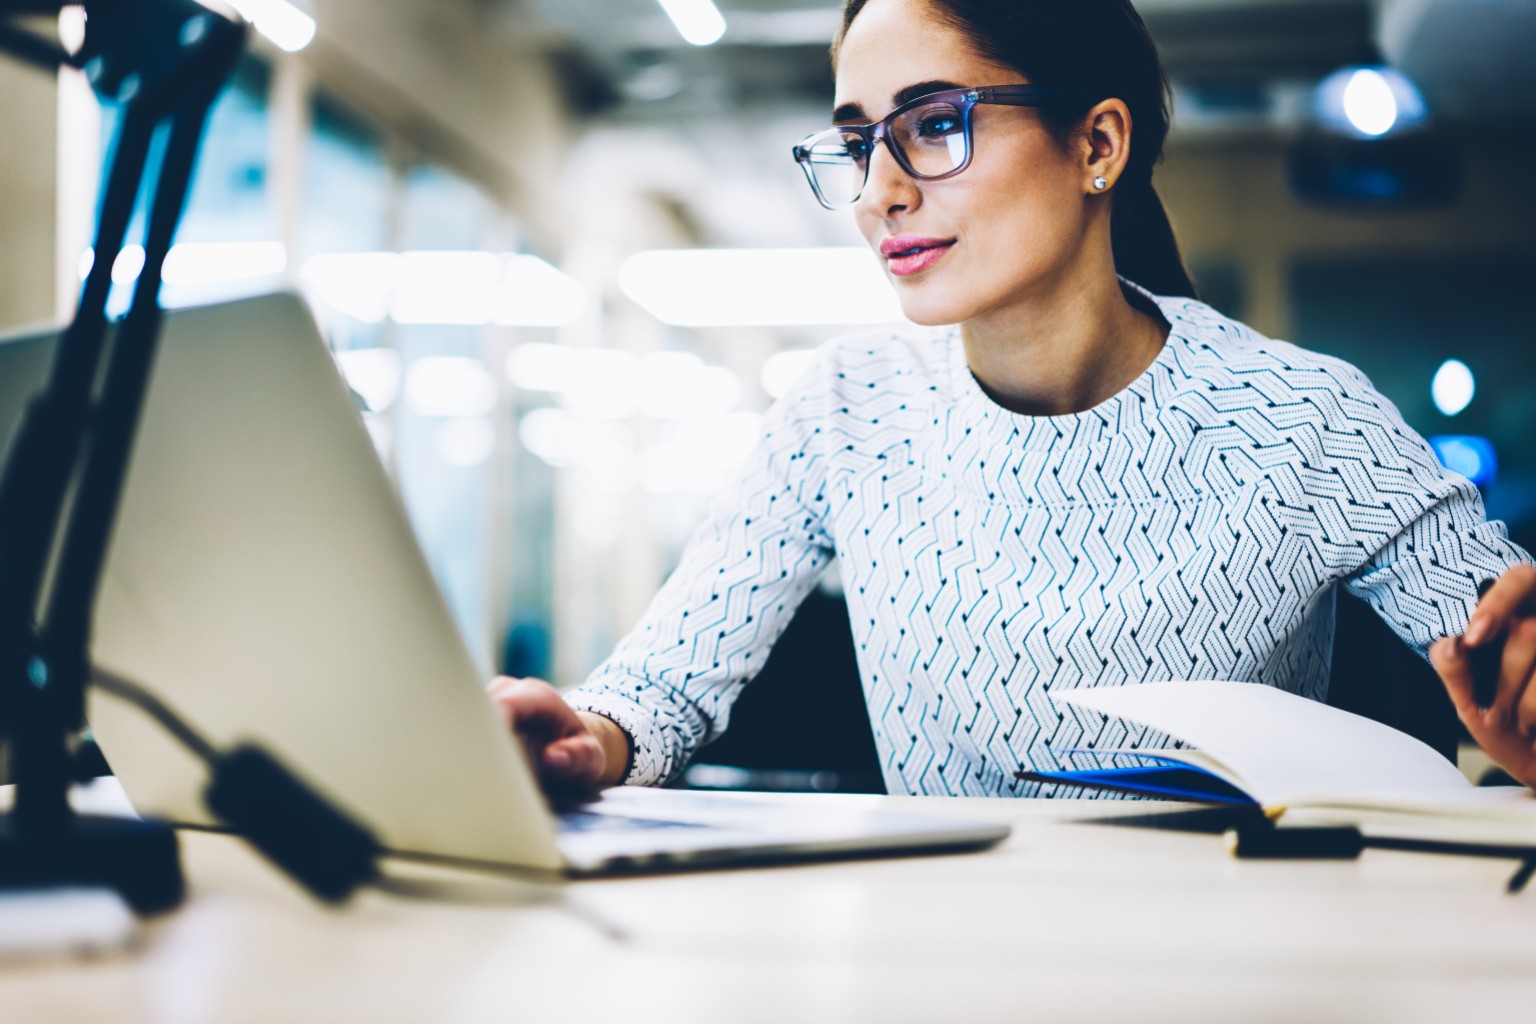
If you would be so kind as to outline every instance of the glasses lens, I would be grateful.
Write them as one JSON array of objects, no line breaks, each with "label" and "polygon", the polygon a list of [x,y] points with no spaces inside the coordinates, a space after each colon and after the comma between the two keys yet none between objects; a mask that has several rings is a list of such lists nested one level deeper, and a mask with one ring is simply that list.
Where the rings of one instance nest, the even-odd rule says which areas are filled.
[{"label": "glasses lens", "polygon": [[962,111],[952,103],[933,103],[920,105],[901,114],[891,125],[891,135],[906,157],[918,177],[932,177],[950,173],[965,164],[969,144]]},{"label": "glasses lens", "polygon": [[866,143],[860,136],[833,130],[814,136],[805,145],[805,155],[802,162],[814,180],[816,187],[824,201],[830,206],[843,206],[853,203],[858,197],[865,181],[868,163]]}]

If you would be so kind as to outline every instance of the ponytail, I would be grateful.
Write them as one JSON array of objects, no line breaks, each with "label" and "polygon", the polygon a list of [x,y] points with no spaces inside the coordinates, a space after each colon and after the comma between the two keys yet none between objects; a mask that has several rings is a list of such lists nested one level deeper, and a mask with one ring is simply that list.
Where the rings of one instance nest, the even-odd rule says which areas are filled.
[{"label": "ponytail", "polygon": [[1196,290],[1183,261],[1175,235],[1163,204],[1149,176],[1123,179],[1116,189],[1112,218],[1112,244],[1115,267],[1118,274],[1155,294],[1196,298]]}]

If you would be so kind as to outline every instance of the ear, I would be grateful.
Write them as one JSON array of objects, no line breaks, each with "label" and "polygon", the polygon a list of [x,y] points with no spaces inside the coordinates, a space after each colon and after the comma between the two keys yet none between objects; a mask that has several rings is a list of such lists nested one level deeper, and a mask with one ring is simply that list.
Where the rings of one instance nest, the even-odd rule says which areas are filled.
[{"label": "ear", "polygon": [[[1090,194],[1102,194],[1111,191],[1123,173],[1129,159],[1132,131],[1132,119],[1127,105],[1121,99],[1111,98],[1098,103],[1084,116],[1082,149],[1085,191]],[[1107,182],[1106,187],[1101,189],[1094,187],[1094,180],[1100,176]]]}]

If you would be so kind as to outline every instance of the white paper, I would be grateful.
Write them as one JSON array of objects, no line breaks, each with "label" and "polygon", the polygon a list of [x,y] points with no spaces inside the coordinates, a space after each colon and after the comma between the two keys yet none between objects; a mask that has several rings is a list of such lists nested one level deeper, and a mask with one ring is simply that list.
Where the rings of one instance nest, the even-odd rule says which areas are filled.
[{"label": "white paper", "polygon": [[1267,685],[1225,681],[1178,681],[1055,692],[1051,696],[1059,701],[1149,726],[1191,745],[1227,768],[1229,776],[1266,808],[1317,802],[1357,801],[1394,805],[1417,801],[1451,803],[1476,800],[1476,789],[1453,765],[1427,745],[1388,726]]}]

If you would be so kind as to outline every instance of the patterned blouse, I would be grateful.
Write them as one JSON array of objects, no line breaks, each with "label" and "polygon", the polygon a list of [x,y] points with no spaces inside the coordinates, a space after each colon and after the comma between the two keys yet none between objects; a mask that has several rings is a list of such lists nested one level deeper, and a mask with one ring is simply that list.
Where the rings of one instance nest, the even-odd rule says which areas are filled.
[{"label": "patterned blouse", "polygon": [[763,436],[735,485],[719,497],[638,626],[568,701],[614,720],[634,738],[631,784],[659,784],[680,772],[694,752],[725,730],[733,700],[764,662],[802,599],[835,556],[842,575],[866,702],[887,788],[893,794],[1032,796],[1040,786],[1015,779],[1016,770],[1081,766],[1094,752],[1166,745],[1160,735],[1051,700],[1054,690],[1172,679],[1228,679],[1260,682],[1324,700],[1329,678],[1337,584],[1364,600],[1421,655],[1439,637],[1464,631],[1479,582],[1531,557],[1510,542],[1503,523],[1487,521],[1475,486],[1447,469],[1360,371],[1337,359],[1268,339],[1195,300],[1149,296],[1172,328],[1164,349],[1130,387],[1084,413],[1036,417],[1014,414],[989,399],[968,370],[958,330],[891,329],[828,343],[811,368],[767,415]]}]

